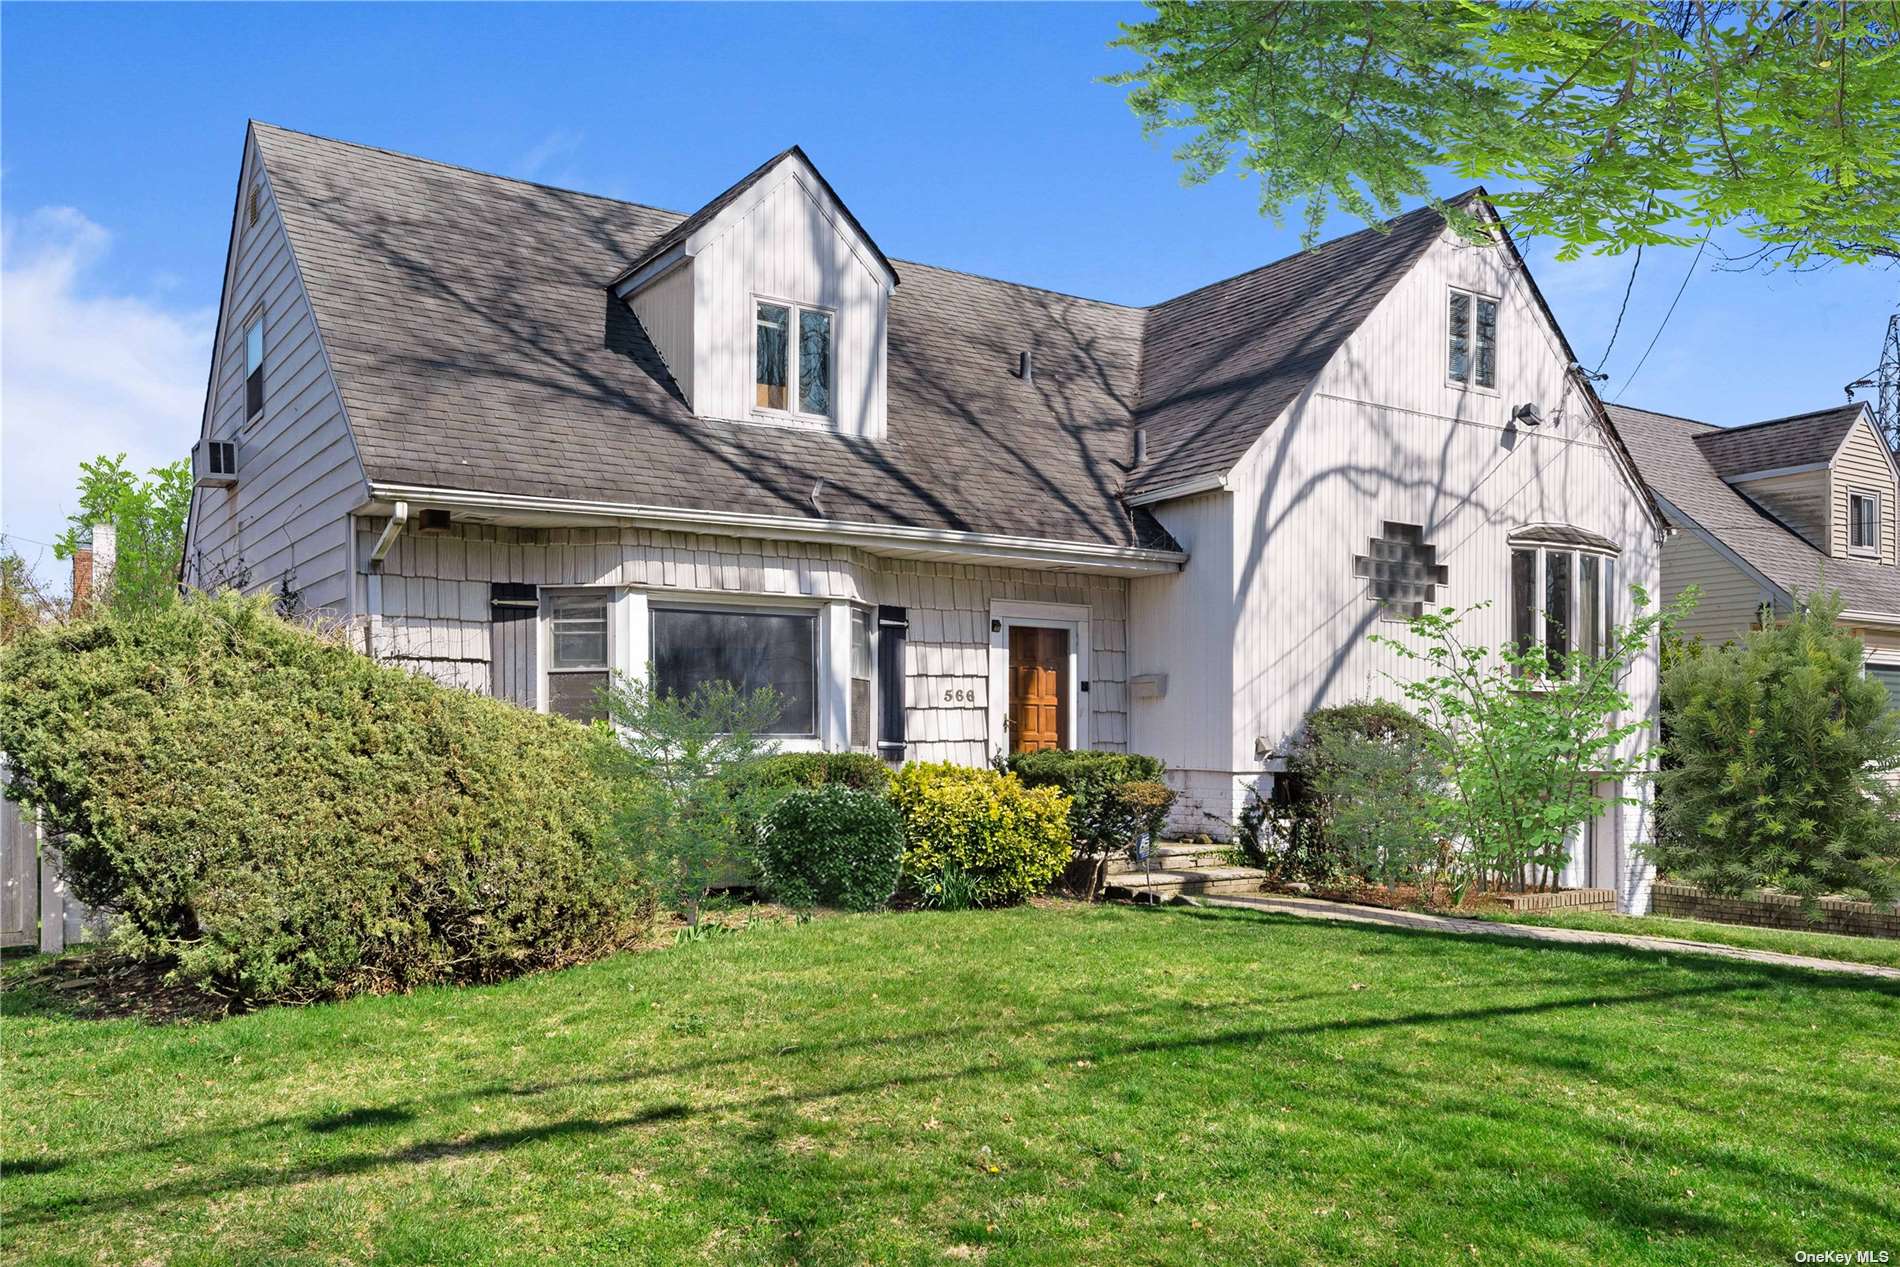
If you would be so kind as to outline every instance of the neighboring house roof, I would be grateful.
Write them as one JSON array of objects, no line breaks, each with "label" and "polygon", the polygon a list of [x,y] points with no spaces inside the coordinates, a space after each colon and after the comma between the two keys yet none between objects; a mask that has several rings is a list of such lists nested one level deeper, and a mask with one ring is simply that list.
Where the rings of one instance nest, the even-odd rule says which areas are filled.
[{"label": "neighboring house roof", "polygon": [[[1319,372],[1344,342],[1445,229],[1444,218],[1433,208],[1421,208],[1380,227],[1363,230],[1168,301],[1149,311],[1137,424],[1146,427],[1149,459],[1128,483],[1131,495],[1182,485],[1227,472]],[[1479,195],[1476,189],[1451,200],[1459,205]]]},{"label": "neighboring house roof", "polygon": [[1828,463],[1864,410],[1860,404],[1848,404],[1731,428],[1712,428],[1695,437],[1716,473],[1724,478]]},{"label": "neighboring house roof", "polygon": [[[1691,529],[1700,529],[1785,599],[1825,586],[1840,591],[1848,610],[1859,613],[1891,613],[1900,622],[1900,568],[1856,558],[1831,558],[1769,514],[1723,479],[1708,451],[1726,452],[1728,430],[1697,421],[1613,404],[1609,410],[1644,479]],[[1805,443],[1825,444],[1825,429],[1809,427],[1805,420],[1842,411],[1827,410],[1736,430],[1744,435],[1776,425],[1796,426],[1795,434],[1811,431]],[[1831,457],[1845,431],[1844,427],[1820,460]],[[1850,423],[1863,407],[1851,406]]]}]

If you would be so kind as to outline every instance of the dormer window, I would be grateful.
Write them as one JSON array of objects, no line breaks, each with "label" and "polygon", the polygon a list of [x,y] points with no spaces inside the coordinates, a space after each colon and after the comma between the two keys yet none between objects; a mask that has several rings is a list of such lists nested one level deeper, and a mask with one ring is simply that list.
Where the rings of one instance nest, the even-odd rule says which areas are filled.
[{"label": "dormer window", "polygon": [[755,307],[755,407],[762,411],[800,414],[816,418],[827,418],[831,415],[833,371],[833,314],[822,309],[759,300]]},{"label": "dormer window", "polygon": [[1454,289],[1449,292],[1448,311],[1448,381],[1455,385],[1495,389],[1497,373],[1497,327],[1498,303],[1496,299]]},{"label": "dormer window", "polygon": [[1860,552],[1877,553],[1879,548],[1878,527],[1880,516],[1879,498],[1876,494],[1862,493],[1850,493],[1849,498],[1849,539],[1850,549]]}]

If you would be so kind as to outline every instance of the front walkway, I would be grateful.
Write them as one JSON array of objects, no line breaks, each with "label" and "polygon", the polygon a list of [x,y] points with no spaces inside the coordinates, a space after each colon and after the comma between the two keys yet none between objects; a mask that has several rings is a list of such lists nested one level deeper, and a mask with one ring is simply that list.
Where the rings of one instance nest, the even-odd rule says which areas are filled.
[{"label": "front walkway", "polygon": [[1177,898],[1190,904],[1240,908],[1300,917],[1384,925],[1429,932],[1504,937],[1575,944],[1615,945],[1645,951],[1690,953],[1771,965],[1900,981],[1900,968],[1855,963],[1673,938],[1483,921],[1366,906],[1295,896],[1261,894]]}]

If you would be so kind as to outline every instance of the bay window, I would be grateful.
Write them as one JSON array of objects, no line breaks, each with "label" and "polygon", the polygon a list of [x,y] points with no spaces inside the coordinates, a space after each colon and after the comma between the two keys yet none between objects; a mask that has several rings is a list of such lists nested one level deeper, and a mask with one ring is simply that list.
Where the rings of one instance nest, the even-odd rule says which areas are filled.
[{"label": "bay window", "polygon": [[766,733],[781,737],[815,737],[817,733],[817,638],[816,613],[734,608],[728,609],[653,607],[651,614],[651,647],[655,685],[662,695],[688,698],[700,685],[725,681],[743,693],[770,687],[781,702],[781,711]]},{"label": "bay window", "polygon": [[[1521,655],[1543,646],[1546,671],[1553,676],[1563,674],[1565,662],[1573,653],[1595,660],[1608,656],[1612,652],[1616,610],[1614,546],[1581,531],[1559,529],[1513,538],[1510,562],[1511,640]],[[1538,536],[1569,538],[1545,543],[1534,539]]]},{"label": "bay window", "polygon": [[766,411],[828,418],[832,411],[833,379],[833,314],[822,309],[760,300],[755,304],[755,408]]}]

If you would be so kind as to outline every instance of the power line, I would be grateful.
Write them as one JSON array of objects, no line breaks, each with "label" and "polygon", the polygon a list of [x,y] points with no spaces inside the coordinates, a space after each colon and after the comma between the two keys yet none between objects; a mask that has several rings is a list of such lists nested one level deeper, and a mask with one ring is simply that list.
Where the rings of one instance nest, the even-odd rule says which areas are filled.
[{"label": "power line", "polygon": [[1713,229],[1712,225],[1707,229],[1688,270],[1657,330],[1636,366],[1625,380],[1613,402],[1617,404],[1640,372],[1667,326],[1690,280],[1693,276],[1708,242]]},{"label": "power line", "polygon": [[1627,311],[1643,253],[1643,244],[1639,243],[1636,249],[1626,289],[1607,345],[1593,373],[1600,375],[1613,349]]}]

